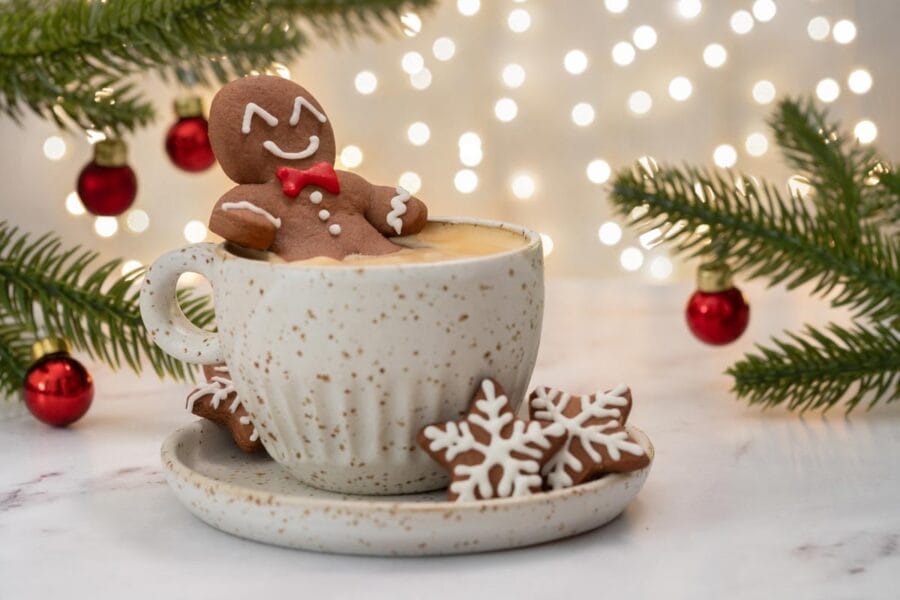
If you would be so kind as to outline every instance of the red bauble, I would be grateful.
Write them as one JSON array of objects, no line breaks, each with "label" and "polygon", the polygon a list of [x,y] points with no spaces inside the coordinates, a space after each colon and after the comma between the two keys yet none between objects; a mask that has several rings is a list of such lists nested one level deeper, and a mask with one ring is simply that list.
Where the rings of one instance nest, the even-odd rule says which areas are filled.
[{"label": "red bauble", "polygon": [[82,364],[71,357],[67,352],[67,346],[64,340],[41,340],[35,347],[34,355],[39,357],[26,373],[24,384],[24,396],[27,407],[34,416],[41,421],[50,425],[62,427],[77,421],[88,411],[93,398],[94,390],[92,377]]},{"label": "red bauble", "polygon": [[168,131],[165,144],[167,153],[174,164],[185,171],[196,172],[206,170],[215,163],[215,159],[208,136],[208,123],[203,114],[201,98],[194,96],[180,98],[175,101],[175,111],[179,119]]},{"label": "red bauble", "polygon": [[97,216],[116,216],[122,214],[132,205],[137,193],[137,180],[134,172],[126,162],[127,148],[123,141],[110,139],[97,142],[94,146],[94,160],[85,166],[78,177],[77,188],[78,194],[86,210]]},{"label": "red bauble", "polygon": [[702,265],[698,274],[698,290],[694,292],[687,303],[686,312],[687,323],[692,333],[703,342],[714,345],[723,345],[736,340],[745,330],[749,321],[749,306],[740,290],[732,285],[730,273],[727,267],[721,264]]}]

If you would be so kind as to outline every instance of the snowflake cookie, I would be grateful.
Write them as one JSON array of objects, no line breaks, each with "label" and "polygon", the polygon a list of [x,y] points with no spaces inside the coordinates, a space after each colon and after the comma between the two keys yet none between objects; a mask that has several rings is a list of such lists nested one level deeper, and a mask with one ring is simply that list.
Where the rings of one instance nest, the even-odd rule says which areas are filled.
[{"label": "snowflake cookie", "polygon": [[546,488],[559,489],[574,486],[600,474],[628,472],[640,469],[649,464],[649,458],[643,447],[632,438],[624,426],[631,408],[631,392],[627,386],[620,385],[609,392],[578,396],[568,394],[552,388],[538,387],[529,397],[529,410],[532,419],[553,423],[562,426],[566,432],[566,440],[561,449],[546,462],[542,469]]},{"label": "snowflake cookie", "polygon": [[199,386],[189,394],[186,400],[186,407],[191,413],[223,426],[228,430],[237,446],[245,452],[255,452],[263,449],[258,433],[253,425],[249,414],[242,405],[234,388],[227,366],[223,364],[215,364],[202,367],[208,382]]},{"label": "snowflake cookie", "polygon": [[541,468],[563,443],[565,430],[562,424],[534,420],[527,422],[516,418],[508,398],[498,383],[486,378],[481,384],[465,417],[458,421],[450,421],[425,427],[418,436],[418,443],[430,456],[450,470],[453,479],[448,491],[448,499],[462,501],[527,495],[540,491],[542,487]]}]

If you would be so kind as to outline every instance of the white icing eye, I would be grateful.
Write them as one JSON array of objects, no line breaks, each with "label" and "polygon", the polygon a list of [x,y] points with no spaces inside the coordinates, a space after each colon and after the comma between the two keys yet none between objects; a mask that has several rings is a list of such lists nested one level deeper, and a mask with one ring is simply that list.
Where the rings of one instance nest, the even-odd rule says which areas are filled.
[{"label": "white icing eye", "polygon": [[245,108],[242,124],[242,133],[249,134],[251,130],[251,126],[252,118],[254,114],[261,118],[270,126],[275,127],[278,123],[278,119],[273,115],[253,102],[249,102]]},{"label": "white icing eye", "polygon": [[301,96],[297,96],[294,101],[293,111],[290,119],[290,123],[292,126],[296,125],[299,121],[302,109],[304,107],[315,116],[320,123],[325,123],[327,119],[325,115],[315,107],[305,98]]}]

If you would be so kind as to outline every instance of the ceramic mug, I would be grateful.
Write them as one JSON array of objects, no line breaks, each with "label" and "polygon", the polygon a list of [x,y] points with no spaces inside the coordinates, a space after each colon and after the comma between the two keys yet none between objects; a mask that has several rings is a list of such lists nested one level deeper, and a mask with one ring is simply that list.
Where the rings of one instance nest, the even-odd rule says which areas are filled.
[{"label": "ceramic mug", "polygon": [[[141,314],[156,344],[176,358],[193,363],[226,362],[237,391],[269,455],[303,483],[326,490],[355,494],[391,494],[427,491],[448,485],[447,473],[415,445],[416,434],[424,426],[464,415],[481,379],[490,376],[502,383],[514,405],[524,397],[537,356],[543,311],[543,265],[540,235],[520,227],[491,221],[458,218],[439,221],[501,228],[524,236],[522,247],[496,254],[438,262],[352,266],[309,265],[252,260],[232,254],[224,244],[197,244],[164,254],[148,270],[141,293]],[[186,319],[176,301],[176,280],[186,271],[201,274],[212,284],[218,333],[202,332]]]}]

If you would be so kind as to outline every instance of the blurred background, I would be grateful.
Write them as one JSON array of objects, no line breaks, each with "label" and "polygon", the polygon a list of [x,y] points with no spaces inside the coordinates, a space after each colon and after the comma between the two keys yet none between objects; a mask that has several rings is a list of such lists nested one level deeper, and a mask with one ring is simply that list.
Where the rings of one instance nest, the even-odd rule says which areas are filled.
[{"label": "blurred background", "polygon": [[[690,278],[694,270],[670,260],[664,248],[652,248],[652,234],[640,240],[611,215],[605,199],[610,172],[646,156],[660,162],[692,162],[732,168],[802,190],[804,184],[785,169],[764,122],[778,96],[805,94],[817,97],[864,143],[876,143],[888,159],[899,156],[897,110],[900,3],[895,0],[570,0],[566,1],[446,0],[429,14],[405,14],[403,34],[385,40],[319,40],[303,60],[271,69],[308,87],[326,107],[339,141],[339,165],[378,183],[403,185],[428,203],[433,214],[480,216],[522,223],[544,233],[548,274],[587,277],[629,276],[659,282]],[[166,131],[176,119],[170,104],[185,91],[154,79],[139,82],[157,104],[160,117],[154,125],[128,138],[130,162],[140,180],[137,201],[123,216],[97,219],[85,213],[74,190],[79,170],[92,159],[91,142],[80,133],[61,133],[51,124],[28,117],[21,126],[0,120],[0,162],[6,175],[0,182],[3,218],[33,233],[54,230],[70,241],[145,264],[168,249],[209,238],[205,225],[211,206],[232,184],[216,167],[197,175],[173,167],[162,146]],[[199,90],[207,104],[216,90]]]}]

